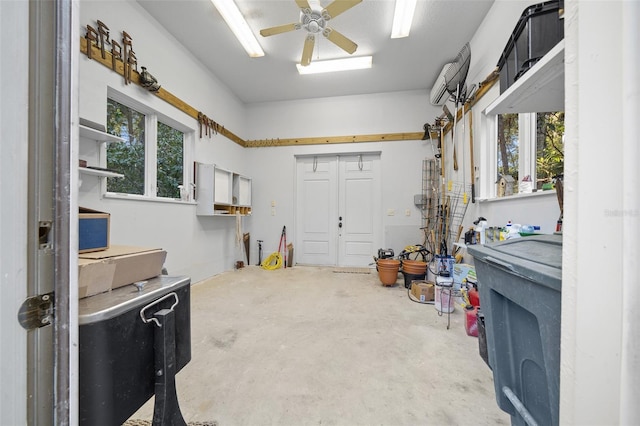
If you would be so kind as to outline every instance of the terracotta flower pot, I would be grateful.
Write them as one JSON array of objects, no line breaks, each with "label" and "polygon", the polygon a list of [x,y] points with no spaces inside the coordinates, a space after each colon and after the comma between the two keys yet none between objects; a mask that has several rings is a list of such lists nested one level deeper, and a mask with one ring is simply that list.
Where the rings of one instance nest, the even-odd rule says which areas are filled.
[{"label": "terracotta flower pot", "polygon": [[412,260],[402,260],[402,270],[407,273],[417,275],[426,273],[427,263],[420,261]]},{"label": "terracotta flower pot", "polygon": [[400,261],[393,259],[379,259],[377,262],[379,278],[382,284],[386,286],[390,286],[395,284],[397,280],[400,263]]},{"label": "terracotta flower pot", "polygon": [[389,258],[385,259],[378,259],[377,262],[378,267],[383,266],[391,266],[398,267],[398,269],[400,265],[400,261],[396,259],[392,259]]}]

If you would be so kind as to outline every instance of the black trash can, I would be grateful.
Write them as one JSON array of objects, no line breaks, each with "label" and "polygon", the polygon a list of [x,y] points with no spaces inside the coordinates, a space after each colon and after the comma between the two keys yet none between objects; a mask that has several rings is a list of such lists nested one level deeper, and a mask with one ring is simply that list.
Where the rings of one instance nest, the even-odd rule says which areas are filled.
[{"label": "black trash can", "polygon": [[132,284],[104,293],[79,300],[79,420],[81,425],[121,425],[156,393],[156,352],[159,348],[154,346],[156,331],[154,314],[171,312],[175,325],[175,345],[164,349],[164,354],[175,354],[175,373],[183,368],[191,359],[190,330],[190,279],[186,277],[162,276],[148,280],[141,292]]}]

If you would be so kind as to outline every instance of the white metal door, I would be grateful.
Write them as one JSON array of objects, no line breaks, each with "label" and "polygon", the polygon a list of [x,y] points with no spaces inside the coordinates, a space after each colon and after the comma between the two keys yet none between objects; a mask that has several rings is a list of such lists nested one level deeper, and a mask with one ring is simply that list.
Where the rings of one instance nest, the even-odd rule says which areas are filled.
[{"label": "white metal door", "polygon": [[305,157],[297,159],[297,193],[296,226],[298,259],[296,263],[316,265],[334,265],[336,257],[337,217],[337,182],[336,157]]},{"label": "white metal door", "polygon": [[379,161],[379,154],[303,157],[297,158],[296,169],[297,188],[296,207],[297,263],[313,265],[345,266],[364,267],[369,265],[380,241],[381,218],[380,211],[381,199]]},{"label": "white metal door", "polygon": [[372,262],[372,257],[379,243],[378,237],[381,227],[381,193],[379,171],[379,155],[358,155],[339,158],[339,213],[338,265],[364,267]]}]

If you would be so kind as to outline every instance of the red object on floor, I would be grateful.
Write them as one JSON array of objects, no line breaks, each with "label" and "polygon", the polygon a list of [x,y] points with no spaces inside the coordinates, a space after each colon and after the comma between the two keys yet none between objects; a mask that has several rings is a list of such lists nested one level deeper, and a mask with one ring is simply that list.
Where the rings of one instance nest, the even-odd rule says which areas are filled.
[{"label": "red object on floor", "polygon": [[478,290],[474,286],[468,293],[469,302],[472,306],[476,307],[480,307],[480,299]]},{"label": "red object on floor", "polygon": [[478,331],[477,316],[478,306],[467,305],[465,312],[466,317],[465,324],[465,329],[468,336],[478,337]]}]

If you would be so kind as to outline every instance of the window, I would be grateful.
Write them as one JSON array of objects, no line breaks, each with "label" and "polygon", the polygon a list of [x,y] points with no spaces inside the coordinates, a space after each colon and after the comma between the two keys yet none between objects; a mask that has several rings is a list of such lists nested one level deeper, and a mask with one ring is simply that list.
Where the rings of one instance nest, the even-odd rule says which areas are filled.
[{"label": "window", "polygon": [[498,116],[498,134],[497,141],[498,145],[497,172],[498,178],[505,177],[513,178],[514,184],[513,193],[517,193],[518,189],[519,163],[518,165],[519,155],[519,145],[518,114],[512,113]]},{"label": "window", "polygon": [[[496,140],[493,163],[496,171],[493,188],[489,187],[489,193],[500,196],[552,189],[557,177],[563,173],[564,161],[563,153],[564,149],[563,141],[564,129],[564,112],[541,112],[537,113],[514,113],[498,115],[496,119]],[[504,189],[504,185],[509,185],[508,191]]]},{"label": "window", "polygon": [[557,176],[562,174],[564,169],[564,112],[546,112],[537,114],[536,156],[536,189],[541,190],[545,184],[551,184]]},{"label": "window", "polygon": [[179,188],[182,184],[183,172],[183,148],[184,134],[168,125],[160,122],[157,122],[157,143],[158,147],[157,162],[157,196],[161,197],[180,198],[180,193]]},{"label": "window", "polygon": [[107,146],[106,161],[108,169],[124,174],[124,178],[108,178],[106,189],[108,193],[140,195],[145,197],[158,198],[180,199],[181,194],[180,187],[188,180],[186,166],[186,128],[140,105],[132,106],[135,102],[128,103],[109,98],[107,102],[107,131],[124,139],[124,143],[112,143]]},{"label": "window", "polygon": [[107,178],[107,191],[111,192],[144,195],[145,179],[145,115],[113,100],[108,99],[107,110],[107,132],[123,138],[124,142],[110,144],[107,148],[107,168],[124,174],[124,178]]}]

